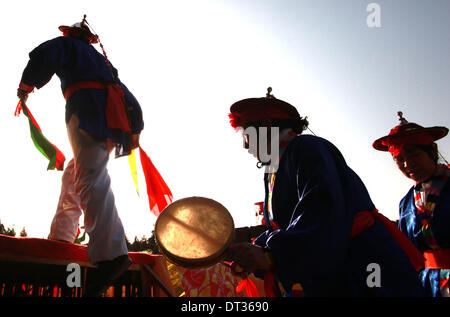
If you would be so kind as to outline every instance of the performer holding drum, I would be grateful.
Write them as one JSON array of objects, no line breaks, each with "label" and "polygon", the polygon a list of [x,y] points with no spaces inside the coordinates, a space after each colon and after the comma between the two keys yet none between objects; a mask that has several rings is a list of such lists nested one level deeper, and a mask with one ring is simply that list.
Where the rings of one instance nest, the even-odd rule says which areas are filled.
[{"label": "performer holding drum", "polygon": [[[235,129],[244,128],[244,134],[250,132],[249,127],[256,127],[259,140],[271,128],[279,128],[278,141],[273,132],[267,139],[267,148],[273,149],[273,141],[278,146],[279,156],[269,162],[262,160],[264,143],[252,139],[252,135],[244,135],[245,145],[260,161],[259,166],[266,166],[264,181],[266,193],[264,208],[267,230],[256,239],[254,244],[246,242],[236,243],[230,246],[227,253],[227,258],[234,261],[246,271],[265,277],[265,284],[270,285],[275,295],[298,296],[429,296],[417,279],[422,259],[421,255],[390,221],[377,212],[363,183],[356,173],[348,166],[339,150],[327,140],[313,135],[300,135],[308,127],[308,121],[300,116],[295,107],[274,97],[269,91],[266,97],[244,99],[233,104],[230,109],[231,124]],[[374,269],[379,270],[379,280],[369,284]],[[261,126],[269,129],[260,130]]]},{"label": "performer holding drum", "polygon": [[117,69],[112,66],[106,56],[99,53],[91,44],[99,42],[98,36],[92,33],[85,19],[81,23],[58,27],[65,35],[42,43],[29,54],[30,59],[23,73],[18,92],[18,96],[24,104],[29,94],[36,88],[40,89],[56,74],[60,78],[62,91],[66,100],[66,122],[69,139],[74,156],[65,169],[62,179],[62,186],[59,203],[51,228],[50,239],[73,242],[77,235],[79,218],[84,210],[85,229],[89,235],[88,256],[91,263],[98,266],[97,276],[88,279],[87,296],[97,296],[131,264],[128,254],[123,226],[116,210],[113,194],[110,187],[110,178],[106,167],[111,150],[116,146],[116,156],[125,155],[138,145],[138,137],[143,127],[142,113],[138,101],[119,79]]}]

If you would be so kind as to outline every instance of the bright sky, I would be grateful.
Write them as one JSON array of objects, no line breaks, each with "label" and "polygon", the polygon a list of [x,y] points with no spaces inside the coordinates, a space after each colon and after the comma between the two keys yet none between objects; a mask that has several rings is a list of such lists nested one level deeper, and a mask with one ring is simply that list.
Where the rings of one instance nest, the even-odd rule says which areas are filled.
[{"label": "bright sky", "polygon": [[[400,109],[409,121],[425,126],[450,126],[450,43],[447,38],[450,27],[450,0],[420,0],[374,1],[380,10],[380,27],[369,27],[367,23],[369,1],[233,0],[147,1],[79,1],[62,4],[47,0],[3,2],[0,23],[3,38],[0,85],[3,99],[0,120],[3,131],[3,154],[1,158],[1,203],[0,220],[6,227],[14,227],[17,233],[24,227],[30,237],[47,237],[59,196],[62,172],[46,171],[47,161],[35,148],[30,137],[26,118],[12,116],[17,102],[16,91],[30,51],[42,42],[61,35],[57,27],[80,22],[84,14],[101,39],[110,60],[119,71],[119,76],[138,99],[143,109],[146,126],[141,136],[142,144],[177,199],[192,196],[203,196],[217,200],[229,210],[237,226],[255,225],[253,204],[264,197],[262,170],[256,169],[256,162],[242,147],[240,136],[228,125],[229,105],[243,98],[264,96],[269,85],[275,96],[296,106],[302,116],[308,116],[311,130],[334,143],[341,150],[349,165],[361,176],[378,210],[392,219],[397,219],[398,203],[412,184],[396,168],[389,154],[373,150],[372,144],[375,139],[385,135],[398,123],[396,113]],[[129,240],[151,235],[155,220],[148,207],[143,175],[139,174],[141,199],[136,194],[126,158],[115,160],[111,157],[109,168],[118,209]],[[55,75],[50,83],[30,96],[27,103],[49,140],[60,148],[69,160],[71,155],[64,122],[64,99],[61,94],[59,80]],[[438,142],[442,156],[450,160],[450,136]]]}]

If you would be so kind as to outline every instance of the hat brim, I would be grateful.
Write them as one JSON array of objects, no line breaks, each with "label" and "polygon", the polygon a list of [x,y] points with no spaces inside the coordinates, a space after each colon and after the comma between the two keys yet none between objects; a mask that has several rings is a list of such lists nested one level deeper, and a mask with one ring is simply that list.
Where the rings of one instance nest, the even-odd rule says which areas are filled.
[{"label": "hat brim", "polygon": [[395,143],[401,143],[403,139],[409,138],[420,135],[427,134],[431,136],[434,141],[438,140],[444,137],[448,134],[448,128],[444,127],[432,127],[428,128],[424,128],[409,132],[403,132],[397,133],[390,135],[385,136],[376,140],[373,144],[373,148],[380,151],[388,151],[390,146],[386,145],[390,141],[395,141]]}]

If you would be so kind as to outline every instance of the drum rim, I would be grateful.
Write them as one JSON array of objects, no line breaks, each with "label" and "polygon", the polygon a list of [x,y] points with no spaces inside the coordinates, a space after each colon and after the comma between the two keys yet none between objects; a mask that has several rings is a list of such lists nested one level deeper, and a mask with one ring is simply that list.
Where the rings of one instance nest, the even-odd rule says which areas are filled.
[{"label": "drum rim", "polygon": [[220,206],[225,212],[224,214],[228,217],[231,222],[231,232],[227,240],[222,247],[221,251],[207,257],[197,259],[181,257],[172,253],[166,249],[160,239],[158,230],[157,230],[160,217],[157,218],[155,225],[155,240],[158,247],[163,255],[171,262],[184,268],[193,269],[199,269],[211,266],[220,261],[224,258],[228,247],[229,247],[234,239],[234,231],[235,227],[233,218],[227,209],[220,203],[212,199],[204,197],[198,196],[192,196],[183,198],[176,201],[167,206],[161,213],[162,215],[164,211],[174,205],[182,202],[188,200],[196,199],[200,199],[204,201],[210,201]]}]

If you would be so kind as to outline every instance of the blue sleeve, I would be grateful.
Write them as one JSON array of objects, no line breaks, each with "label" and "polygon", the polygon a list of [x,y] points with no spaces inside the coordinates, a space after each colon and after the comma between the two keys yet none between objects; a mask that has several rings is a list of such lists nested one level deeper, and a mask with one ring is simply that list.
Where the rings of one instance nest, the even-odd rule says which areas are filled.
[{"label": "blue sleeve", "polygon": [[71,55],[71,51],[72,42],[63,37],[59,37],[43,43],[33,50],[29,55],[30,58],[27,65],[24,70],[21,81],[29,86],[33,86],[39,89],[48,83],[54,74],[60,72],[63,67],[70,61]]}]

